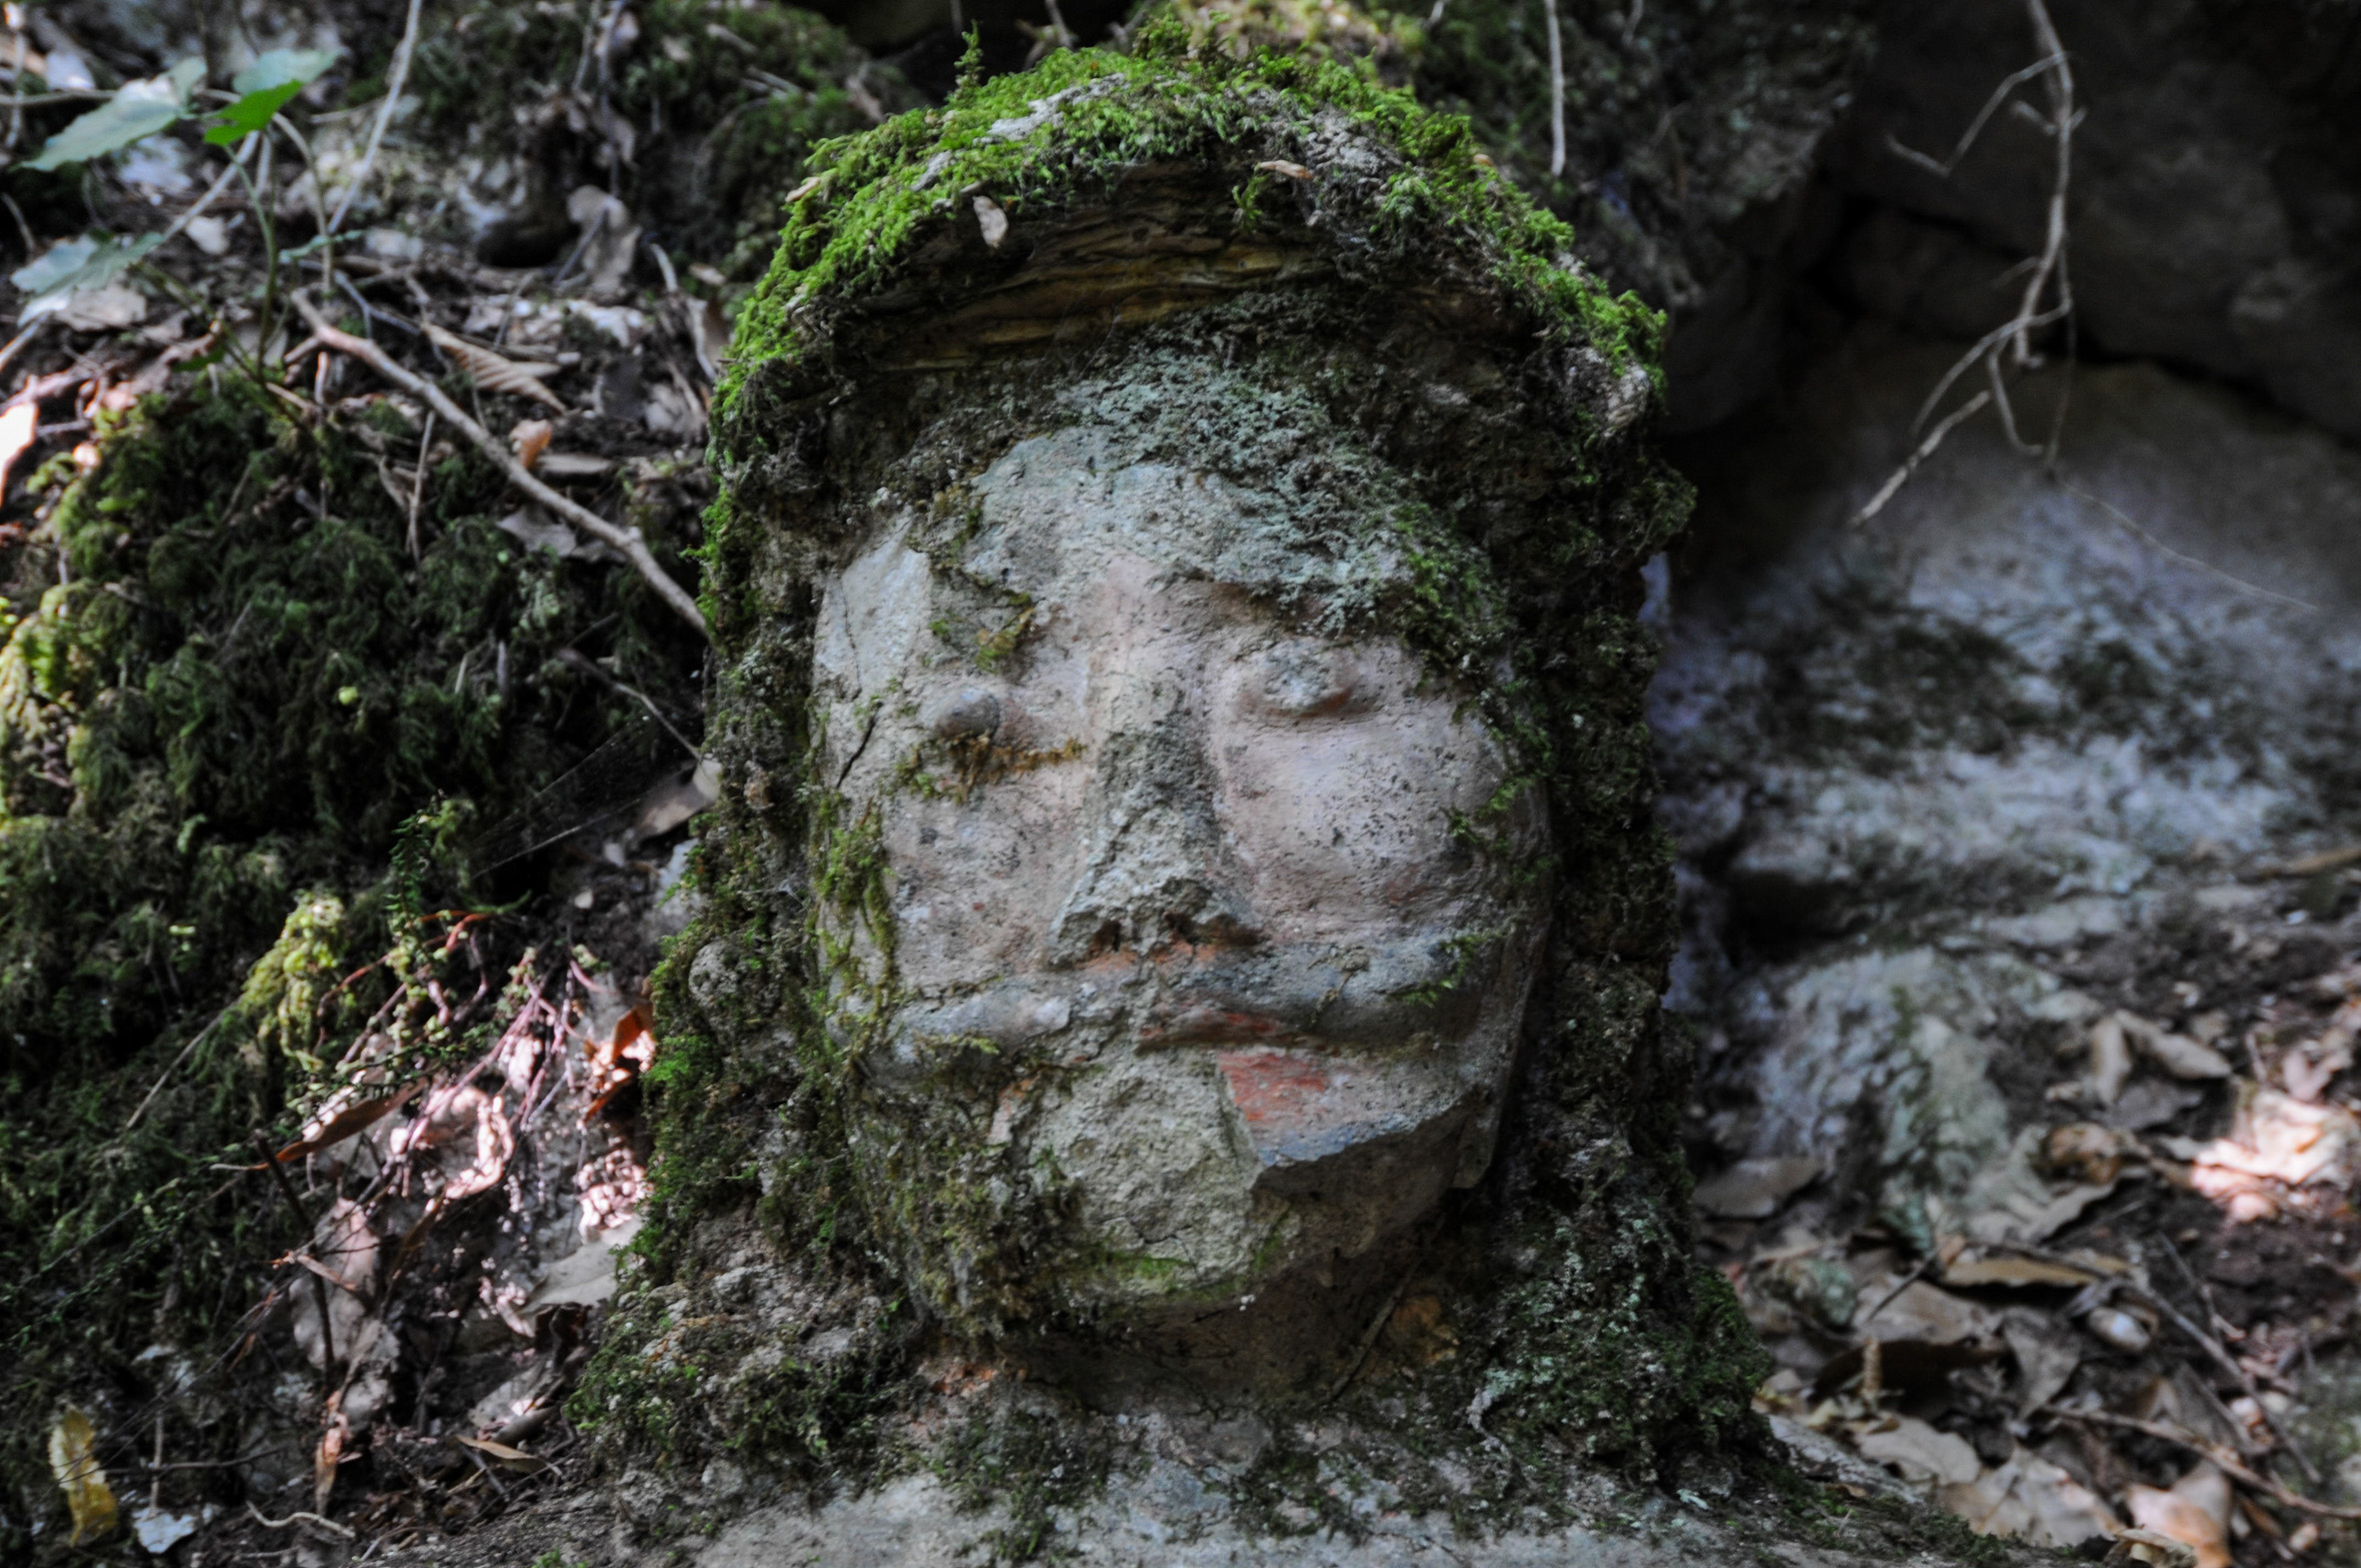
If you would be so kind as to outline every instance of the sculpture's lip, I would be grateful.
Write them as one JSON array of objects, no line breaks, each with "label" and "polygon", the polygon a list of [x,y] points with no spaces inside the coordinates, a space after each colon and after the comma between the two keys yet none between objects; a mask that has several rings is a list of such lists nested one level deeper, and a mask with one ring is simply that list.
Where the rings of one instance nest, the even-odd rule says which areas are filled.
[{"label": "sculpture's lip", "polygon": [[1135,1039],[1146,1047],[1283,1045],[1341,1053],[1399,1048],[1426,1039],[1454,1037],[1475,1024],[1481,993],[1495,974],[1505,944],[1496,932],[1467,937],[1455,932],[1375,942],[1272,945],[1217,954],[1198,950],[1184,966],[1158,965],[1155,988],[1138,1015]]},{"label": "sculpture's lip", "polygon": [[1209,1045],[1264,1044],[1301,1040],[1303,1030],[1281,1016],[1232,1004],[1192,1002],[1143,1023],[1136,1036],[1143,1045],[1204,1044]]}]

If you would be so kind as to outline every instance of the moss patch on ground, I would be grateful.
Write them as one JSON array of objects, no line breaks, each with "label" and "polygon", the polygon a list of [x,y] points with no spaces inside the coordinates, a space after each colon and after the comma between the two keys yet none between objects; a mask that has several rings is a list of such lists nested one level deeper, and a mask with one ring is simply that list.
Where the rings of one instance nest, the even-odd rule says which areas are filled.
[{"label": "moss patch on ground", "polygon": [[[0,1362],[9,1408],[40,1413],[68,1394],[102,1409],[139,1403],[157,1371],[134,1360],[153,1341],[205,1360],[250,1303],[251,1269],[294,1231],[268,1192],[217,1167],[250,1163],[255,1134],[284,1142],[361,1023],[397,990],[440,974],[438,908],[533,890],[530,877],[471,879],[466,870],[544,788],[596,747],[627,799],[678,751],[635,705],[557,657],[564,649],[608,657],[622,677],[678,709],[695,708],[687,634],[635,577],[529,550],[494,525],[504,482],[472,453],[439,448],[416,529],[380,478],[382,456],[416,454],[418,435],[390,401],[336,423],[303,416],[279,392],[225,369],[103,422],[94,455],[15,556],[0,661],[0,1077],[10,1109],[0,1134]],[[35,1418],[0,1432],[0,1472],[40,1518],[52,1491]],[[419,1032],[415,1068],[483,1042]]]}]

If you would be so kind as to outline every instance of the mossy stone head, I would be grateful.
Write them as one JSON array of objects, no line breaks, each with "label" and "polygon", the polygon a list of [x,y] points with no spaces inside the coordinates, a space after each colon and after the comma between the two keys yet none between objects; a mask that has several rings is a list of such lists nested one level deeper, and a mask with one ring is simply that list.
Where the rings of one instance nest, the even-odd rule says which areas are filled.
[{"label": "mossy stone head", "polygon": [[[707,1020],[746,1048],[787,1048],[825,1113],[798,1135],[833,1142],[869,1227],[921,1302],[956,1326],[1167,1320],[1302,1280],[1327,1288],[1489,1173],[1522,1065],[1580,1049],[1548,1024],[1572,968],[1658,966],[1671,934],[1666,873],[1647,823],[1638,567],[1678,525],[1684,496],[1644,453],[1657,319],[1574,269],[1564,230],[1495,177],[1462,126],[1335,68],[1274,59],[1246,66],[1149,51],[1070,53],[823,151],[795,203],[775,267],[745,314],[715,423],[727,488],[710,537],[709,607],[725,671],[714,731],[728,780],[720,858],[764,926],[713,935],[700,968],[757,960],[792,970],[785,1017]],[[1586,1114],[1612,1135],[1628,1098],[1627,1030],[1576,1070]]]}]

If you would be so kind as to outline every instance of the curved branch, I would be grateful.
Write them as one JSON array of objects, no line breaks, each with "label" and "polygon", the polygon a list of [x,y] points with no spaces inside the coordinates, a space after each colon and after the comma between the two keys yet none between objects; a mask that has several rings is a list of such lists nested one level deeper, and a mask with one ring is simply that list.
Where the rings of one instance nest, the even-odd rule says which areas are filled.
[{"label": "curved branch", "polygon": [[586,533],[624,554],[663,601],[710,641],[711,634],[694,598],[662,570],[636,529],[619,528],[532,476],[497,438],[465,413],[438,386],[401,366],[375,344],[346,333],[330,324],[302,290],[292,295],[296,308],[325,346],[367,364],[383,378],[423,401],[441,418],[462,431],[495,464],[518,489]]}]

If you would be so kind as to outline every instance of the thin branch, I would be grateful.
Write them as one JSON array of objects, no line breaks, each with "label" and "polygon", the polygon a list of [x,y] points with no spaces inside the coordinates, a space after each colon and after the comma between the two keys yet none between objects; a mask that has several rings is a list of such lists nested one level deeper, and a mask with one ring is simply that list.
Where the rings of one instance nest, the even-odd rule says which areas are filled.
[{"label": "thin branch", "polygon": [[402,367],[376,345],[331,326],[303,290],[291,295],[296,308],[326,346],[365,363],[384,378],[427,404],[433,411],[468,437],[520,491],[592,536],[624,554],[664,602],[705,637],[711,636],[694,598],[664,573],[637,530],[618,527],[533,477],[515,459],[506,446],[456,405],[438,386]]},{"label": "thin branch", "polygon": [[2361,1521],[2361,1508],[2341,1507],[2308,1499],[2272,1478],[2247,1466],[2230,1450],[2167,1423],[2139,1419],[2097,1410],[2082,1410],[2045,1405],[2040,1412],[2055,1418],[2134,1431],[2175,1445],[2201,1457],[2231,1477],[2294,1510],[2326,1519]]},{"label": "thin branch", "polygon": [[328,224],[328,232],[333,234],[342,224],[353,204],[368,182],[384,136],[405,87],[417,38],[422,0],[410,0],[404,34],[397,47],[384,103],[373,125],[359,169],[343,194]]},{"label": "thin branch", "polygon": [[2075,105],[2071,66],[2043,0],[2024,0],[2039,59],[2000,82],[1966,130],[1949,159],[1939,161],[1888,138],[1890,150],[1939,177],[1947,179],[2012,92],[2030,80],[2042,79],[2050,111],[2044,116],[2019,100],[2015,105],[2054,143],[2055,162],[2041,252],[2018,267],[2027,274],[2013,315],[1981,338],[1947,369],[1922,404],[1910,430],[1916,435],[1969,369],[1982,366],[1988,387],[1939,423],[1852,520],[1857,526],[1876,516],[1956,425],[1988,403],[1996,406],[2007,442],[2021,455],[2044,458],[2054,470],[2062,440],[2064,401],[2053,412],[2048,441],[2038,448],[2022,438],[2009,389],[2011,379],[2041,366],[2031,338],[2036,330],[2061,322],[2072,344],[2074,307],[2067,258],[2072,134],[2082,117]]},{"label": "thin branch", "polygon": [[2064,63],[2063,52],[2057,52],[2011,74],[1997,86],[1961,138],[1948,158],[1940,160],[1903,144],[1889,132],[1887,138],[1888,149],[1894,154],[1942,179],[1948,179],[1977,140],[1989,121],[2015,88]]},{"label": "thin branch", "polygon": [[357,1538],[354,1530],[314,1512],[302,1511],[293,1512],[284,1519],[274,1520],[265,1515],[250,1501],[247,1507],[253,1518],[267,1529],[287,1529],[301,1522],[316,1524],[349,1540]]},{"label": "thin branch", "polygon": [[227,1018],[237,1005],[233,1002],[230,1006],[226,1006],[208,1023],[191,1037],[143,1098],[125,1124],[124,1132],[128,1133],[135,1128],[146,1110],[166,1084],[207,1036]]},{"label": "thin branch", "polygon": [[[276,1182],[286,1203],[308,1236],[312,1233],[312,1223],[275,1153],[259,1131],[253,1135],[253,1143]],[[324,1378],[331,1376],[336,1361],[332,1330],[330,1305],[325,1283],[316,1271],[311,1276],[320,1320],[323,1357],[322,1366]]]},{"label": "thin branch", "polygon": [[2065,480],[2062,475],[2057,478],[2058,487],[2069,495],[2098,508],[2147,546],[2173,562],[2212,577],[2235,589],[2296,609],[2315,614],[2319,613],[2319,607],[2305,601],[2267,589],[2239,578],[2200,559],[2172,549],[2113,505]]},{"label": "thin branch", "polygon": [[1860,526],[1875,518],[1916,472],[1919,466],[1931,457],[1951,431],[1978,412],[1991,401],[1991,392],[1981,391],[1936,426],[1868,502],[1850,519],[1854,526]]},{"label": "thin branch", "polygon": [[1561,31],[1556,0],[1544,0],[1547,26],[1551,85],[1551,134],[1552,150],[1550,172],[1552,178],[1562,177],[1566,160],[1565,111],[1565,90]]}]

